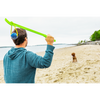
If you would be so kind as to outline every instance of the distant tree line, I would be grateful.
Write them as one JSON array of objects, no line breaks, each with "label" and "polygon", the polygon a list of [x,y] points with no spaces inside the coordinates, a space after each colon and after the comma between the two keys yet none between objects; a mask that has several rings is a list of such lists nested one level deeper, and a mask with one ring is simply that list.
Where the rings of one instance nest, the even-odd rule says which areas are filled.
[{"label": "distant tree line", "polygon": [[100,40],[100,30],[97,30],[99,31],[95,31],[90,37],[90,40],[93,41]]},{"label": "distant tree line", "polygon": [[82,40],[78,42],[79,45],[84,43],[88,41],[86,40]]},{"label": "distant tree line", "polygon": [[[100,30],[96,31],[90,36],[90,41],[93,41],[100,40]],[[89,41],[86,40],[82,40],[77,43],[80,45],[84,43]]]}]

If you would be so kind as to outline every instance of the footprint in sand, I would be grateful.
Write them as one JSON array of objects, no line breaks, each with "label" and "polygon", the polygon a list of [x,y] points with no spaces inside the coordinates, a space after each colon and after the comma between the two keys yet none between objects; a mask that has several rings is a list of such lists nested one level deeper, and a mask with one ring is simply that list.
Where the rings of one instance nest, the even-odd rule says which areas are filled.
[{"label": "footprint in sand", "polygon": [[56,76],[59,76],[63,74],[63,71],[59,71],[59,73],[56,73]]},{"label": "footprint in sand", "polygon": [[60,80],[55,79],[57,80],[52,81],[54,82],[58,82]]},{"label": "footprint in sand", "polygon": [[47,73],[45,76],[49,76]]},{"label": "footprint in sand", "polygon": [[59,71],[59,73],[63,73],[63,71]]}]

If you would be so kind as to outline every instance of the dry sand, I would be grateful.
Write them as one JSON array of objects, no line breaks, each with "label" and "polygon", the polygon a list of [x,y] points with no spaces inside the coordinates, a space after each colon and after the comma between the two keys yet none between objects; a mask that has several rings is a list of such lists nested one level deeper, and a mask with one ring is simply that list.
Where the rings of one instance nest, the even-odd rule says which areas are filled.
[{"label": "dry sand", "polygon": [[5,83],[4,80],[4,75],[3,77],[4,74],[3,67],[3,63],[4,62],[0,61],[0,83]]},{"label": "dry sand", "polygon": [[[54,55],[52,63],[50,67],[46,69],[37,69],[35,80],[36,83],[100,83],[100,46],[98,45],[81,45],[83,46],[68,47],[54,50]],[[2,61],[0,61],[0,83],[4,83],[3,74],[3,68]],[[72,63],[72,58],[71,53],[75,51],[78,62],[76,63]],[[42,53],[36,53],[39,55],[43,56],[44,54],[44,52],[40,52]]]}]

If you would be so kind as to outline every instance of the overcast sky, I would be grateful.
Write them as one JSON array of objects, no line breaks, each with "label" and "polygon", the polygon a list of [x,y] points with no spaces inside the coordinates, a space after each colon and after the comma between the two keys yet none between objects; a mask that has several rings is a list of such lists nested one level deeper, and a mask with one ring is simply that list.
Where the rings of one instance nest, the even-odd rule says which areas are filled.
[{"label": "overcast sky", "polygon": [[[76,43],[80,41],[81,40],[89,40],[89,38],[94,31],[100,29],[100,17],[7,17],[8,20],[21,25],[32,29],[40,32],[45,34],[49,34],[53,36],[56,40],[56,43]],[[3,46],[14,45],[10,37],[10,30],[11,26],[6,23],[4,19],[5,19],[4,17],[0,17],[0,46]],[[28,31],[27,30],[28,38],[28,45],[45,44],[45,38],[41,36],[35,34]]]}]

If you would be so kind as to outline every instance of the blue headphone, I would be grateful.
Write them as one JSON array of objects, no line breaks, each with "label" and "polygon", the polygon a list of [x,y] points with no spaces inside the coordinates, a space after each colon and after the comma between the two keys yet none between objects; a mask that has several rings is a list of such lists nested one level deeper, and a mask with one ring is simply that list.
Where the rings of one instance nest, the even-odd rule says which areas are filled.
[{"label": "blue headphone", "polygon": [[12,33],[11,36],[12,39],[14,40],[18,38],[17,34],[16,33]]}]

